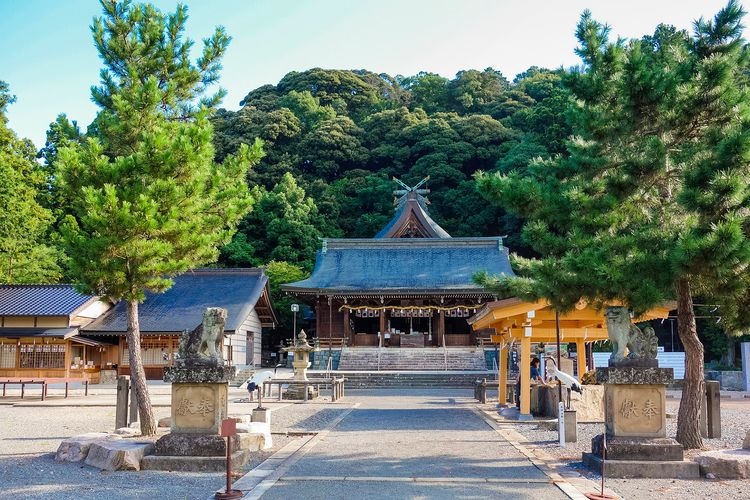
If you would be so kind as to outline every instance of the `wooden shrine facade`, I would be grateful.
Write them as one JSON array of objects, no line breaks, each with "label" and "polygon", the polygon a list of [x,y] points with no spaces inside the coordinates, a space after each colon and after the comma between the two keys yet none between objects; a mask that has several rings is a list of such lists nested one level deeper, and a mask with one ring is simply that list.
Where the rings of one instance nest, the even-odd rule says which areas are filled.
[{"label": "wooden shrine facade", "polygon": [[360,347],[446,347],[475,345],[477,332],[473,332],[466,319],[494,298],[486,293],[460,296],[397,296],[379,297],[347,296],[315,297],[316,321],[315,330],[320,341],[325,343],[340,338],[347,346]]}]

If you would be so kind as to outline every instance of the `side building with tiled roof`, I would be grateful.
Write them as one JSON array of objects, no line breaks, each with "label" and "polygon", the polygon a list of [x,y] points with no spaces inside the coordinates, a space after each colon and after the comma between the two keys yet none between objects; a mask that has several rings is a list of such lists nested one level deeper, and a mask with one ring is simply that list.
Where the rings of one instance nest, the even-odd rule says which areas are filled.
[{"label": "side building with tiled roof", "polygon": [[[186,330],[192,330],[201,324],[205,309],[209,307],[221,307],[229,311],[225,329],[225,359],[235,366],[257,366],[261,365],[262,328],[274,328],[278,321],[271,304],[268,278],[260,267],[244,269],[196,269],[173,278],[175,284],[164,293],[147,293],[145,301],[139,306],[139,323],[142,338],[141,347],[147,379],[162,379],[164,368],[172,364],[178,349],[180,334]],[[82,329],[82,334],[91,339],[114,342],[118,345],[116,362],[119,374],[129,374],[129,360],[126,340],[127,318],[126,303],[120,302],[109,311]]]},{"label": "side building with tiled roof", "polygon": [[85,338],[80,335],[80,329],[94,320],[111,307],[109,303],[101,300],[97,297],[78,293],[71,284],[50,285],[0,285],[0,377],[26,378],[45,377],[87,378],[93,382],[98,381],[100,368],[107,358],[114,354],[114,346],[108,343]]}]

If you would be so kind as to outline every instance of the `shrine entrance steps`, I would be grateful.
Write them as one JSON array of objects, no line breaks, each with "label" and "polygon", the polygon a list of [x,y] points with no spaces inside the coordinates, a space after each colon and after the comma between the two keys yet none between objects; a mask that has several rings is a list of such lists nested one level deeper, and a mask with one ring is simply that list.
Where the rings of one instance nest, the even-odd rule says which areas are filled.
[{"label": "shrine entrance steps", "polygon": [[483,349],[470,347],[432,348],[357,348],[342,348],[340,361],[338,367],[339,371],[486,371],[487,368]]},{"label": "shrine entrance steps", "polygon": [[[344,376],[346,389],[377,389],[400,388],[472,388],[477,380],[484,379],[493,380],[497,377],[495,372],[487,371],[398,371],[343,371],[339,370],[334,372],[337,377]],[[326,377],[326,372],[308,370],[308,375],[310,379]]]}]

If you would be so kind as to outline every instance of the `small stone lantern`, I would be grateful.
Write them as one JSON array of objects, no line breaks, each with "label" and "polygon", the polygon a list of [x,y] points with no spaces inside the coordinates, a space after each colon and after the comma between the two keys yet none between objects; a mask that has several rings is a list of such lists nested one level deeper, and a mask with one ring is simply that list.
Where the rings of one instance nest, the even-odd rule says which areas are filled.
[{"label": "small stone lantern", "polygon": [[[294,376],[293,380],[302,381],[307,381],[307,369],[310,365],[309,358],[309,353],[319,351],[318,346],[312,346],[308,343],[306,333],[301,329],[293,345],[288,347],[282,348],[282,351],[293,353],[294,357],[292,365],[294,369]],[[304,395],[303,386],[297,386],[291,385],[287,392],[288,397],[299,399],[303,399]],[[308,397],[317,397],[317,391],[312,387],[308,387]]]}]

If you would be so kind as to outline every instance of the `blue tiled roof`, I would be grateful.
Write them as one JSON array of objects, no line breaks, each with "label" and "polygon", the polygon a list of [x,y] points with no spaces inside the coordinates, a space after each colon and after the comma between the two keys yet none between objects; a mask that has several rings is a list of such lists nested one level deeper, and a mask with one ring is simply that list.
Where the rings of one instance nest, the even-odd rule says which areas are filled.
[{"label": "blue tiled roof", "polygon": [[71,314],[87,302],[96,297],[80,294],[69,284],[60,284],[58,285],[0,285],[0,315],[37,316],[63,316]]},{"label": "blue tiled roof", "polygon": [[485,271],[491,274],[513,274],[505,247],[502,247],[502,238],[435,238],[387,239],[326,239],[322,250],[318,252],[315,268],[310,278],[281,286],[284,290],[294,293],[358,292],[362,293],[373,292],[391,293],[418,292],[428,293],[451,292],[478,292],[483,290],[472,281],[473,274],[479,271]]},{"label": "blue tiled roof", "polygon": [[[207,307],[221,307],[227,309],[228,313],[225,331],[235,331],[242,323],[261,296],[267,282],[267,277],[259,267],[250,269],[197,269],[175,277],[173,287],[163,293],[148,293],[146,299],[139,307],[139,321],[141,332],[180,332],[193,329],[201,324],[204,312]],[[120,334],[126,332],[127,318],[126,302],[121,301],[116,306],[93,322],[81,329],[81,334]]]}]

